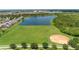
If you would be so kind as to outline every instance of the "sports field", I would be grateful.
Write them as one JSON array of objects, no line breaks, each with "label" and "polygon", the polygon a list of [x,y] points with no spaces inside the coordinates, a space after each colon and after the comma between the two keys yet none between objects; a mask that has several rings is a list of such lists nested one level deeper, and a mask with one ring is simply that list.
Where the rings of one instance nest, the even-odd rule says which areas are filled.
[{"label": "sports field", "polygon": [[5,45],[14,43],[19,44],[23,42],[29,43],[33,43],[33,42],[41,44],[41,43],[46,42],[51,43],[51,41],[49,39],[50,35],[57,33],[60,33],[60,31],[55,27],[51,25],[45,26],[24,26],[17,24],[19,25],[14,26],[12,30],[11,28],[11,31],[10,31],[4,35],[0,38],[0,45]]}]

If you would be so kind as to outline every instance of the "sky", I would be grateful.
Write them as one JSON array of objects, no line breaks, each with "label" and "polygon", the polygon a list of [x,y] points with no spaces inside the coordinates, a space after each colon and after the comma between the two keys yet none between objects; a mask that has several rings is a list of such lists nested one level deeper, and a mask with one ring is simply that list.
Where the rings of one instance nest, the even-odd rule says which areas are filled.
[{"label": "sky", "polygon": [[77,0],[0,0],[0,9],[79,9],[79,1]]}]

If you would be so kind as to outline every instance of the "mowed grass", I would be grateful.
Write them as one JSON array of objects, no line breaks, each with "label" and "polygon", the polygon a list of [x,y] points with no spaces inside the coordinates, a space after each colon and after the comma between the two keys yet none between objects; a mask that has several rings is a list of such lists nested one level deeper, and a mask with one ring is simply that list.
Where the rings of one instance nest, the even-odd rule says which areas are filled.
[{"label": "mowed grass", "polygon": [[22,44],[20,43],[25,42],[29,44],[32,43],[36,43],[40,44],[44,42],[51,43],[49,44],[53,43],[49,40],[50,35],[57,33],[61,33],[57,28],[51,25],[46,26],[48,25],[42,26],[43,25],[39,26],[27,26],[23,25],[25,26],[21,25],[16,25],[18,26],[15,26],[7,33],[0,38],[0,45],[8,45],[13,43],[18,44]]}]

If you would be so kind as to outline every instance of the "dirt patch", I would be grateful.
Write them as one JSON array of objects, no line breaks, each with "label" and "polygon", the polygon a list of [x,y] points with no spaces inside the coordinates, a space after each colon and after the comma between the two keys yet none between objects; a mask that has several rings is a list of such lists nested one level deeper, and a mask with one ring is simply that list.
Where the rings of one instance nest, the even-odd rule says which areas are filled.
[{"label": "dirt patch", "polygon": [[56,43],[63,44],[68,44],[69,38],[68,37],[63,35],[55,34],[56,35],[51,35],[50,38],[51,41]]}]

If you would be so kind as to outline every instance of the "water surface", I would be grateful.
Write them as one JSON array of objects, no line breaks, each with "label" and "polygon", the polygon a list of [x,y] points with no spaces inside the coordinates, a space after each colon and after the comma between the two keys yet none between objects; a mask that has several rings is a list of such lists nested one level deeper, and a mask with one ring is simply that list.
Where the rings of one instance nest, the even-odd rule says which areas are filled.
[{"label": "water surface", "polygon": [[25,18],[23,22],[19,23],[22,25],[50,25],[53,20],[55,17],[56,16],[32,16],[34,17],[26,18]]}]

